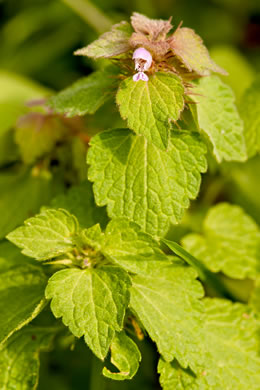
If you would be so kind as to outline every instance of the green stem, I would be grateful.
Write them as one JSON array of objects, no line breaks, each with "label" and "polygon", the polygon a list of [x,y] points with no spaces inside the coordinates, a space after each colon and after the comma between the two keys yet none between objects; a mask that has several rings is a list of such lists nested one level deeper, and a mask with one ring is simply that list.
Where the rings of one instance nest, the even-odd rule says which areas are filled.
[{"label": "green stem", "polygon": [[218,293],[222,296],[231,300],[234,300],[234,297],[226,287],[224,283],[217,277],[217,275],[207,269],[201,262],[188,252],[185,249],[175,242],[164,239],[161,241],[168,246],[172,251],[186,262],[191,266],[197,270],[199,278],[206,284],[207,284],[211,287]]},{"label": "green stem", "polygon": [[81,17],[92,27],[100,34],[110,29],[113,23],[112,22],[103,12],[94,5],[92,4],[87,0],[62,0],[64,3],[70,7]]}]

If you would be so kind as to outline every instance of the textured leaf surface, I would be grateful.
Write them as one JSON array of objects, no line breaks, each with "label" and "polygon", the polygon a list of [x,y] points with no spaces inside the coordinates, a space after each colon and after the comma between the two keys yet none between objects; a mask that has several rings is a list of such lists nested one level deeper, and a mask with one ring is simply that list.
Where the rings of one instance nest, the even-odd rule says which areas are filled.
[{"label": "textured leaf surface", "polygon": [[1,190],[0,195],[0,239],[19,225],[27,218],[38,212],[40,207],[49,203],[50,199],[63,189],[59,180],[55,181],[55,178],[47,177],[40,173],[36,175],[30,170],[24,170],[17,171],[6,171],[0,174],[0,186]]},{"label": "textured leaf surface", "polygon": [[108,68],[94,72],[88,76],[79,80],[71,86],[53,96],[49,100],[49,105],[55,112],[64,114],[68,117],[72,117],[77,115],[81,116],[87,114],[94,114],[112,95],[113,90],[117,83],[115,68],[113,67],[108,67]]},{"label": "textured leaf surface", "polygon": [[88,154],[89,172],[89,180],[94,182],[94,194],[97,205],[102,206],[106,205],[109,217],[125,216],[139,224],[144,231],[156,235],[161,235],[165,234],[170,224],[179,222],[182,217],[184,209],[189,206],[189,199],[194,199],[198,193],[201,179],[200,172],[206,172],[206,161],[205,157],[206,149],[198,134],[183,131],[172,133],[171,141],[167,152],[155,147],[155,145],[148,143],[144,137],[136,137],[129,131],[125,129],[109,130],[92,138],[91,147]]},{"label": "textured leaf surface", "polygon": [[176,76],[168,73],[157,73],[149,77],[149,82],[137,82],[133,81],[132,77],[128,78],[121,83],[118,91],[116,99],[119,106],[120,113],[123,119],[127,119],[128,125],[135,133],[146,136],[147,140],[152,142],[159,147],[163,149],[167,148],[170,136],[170,122],[175,121],[179,118],[180,114],[184,107],[184,89],[181,80]]},{"label": "textured leaf surface", "polygon": [[[12,262],[7,258],[0,259],[0,310],[1,314],[0,319],[0,343],[4,342],[10,335],[31,321],[43,309],[45,302],[44,295],[44,291],[47,281],[45,276],[40,269],[29,264],[21,264],[22,261]],[[24,258],[21,254],[20,258]]]},{"label": "textured leaf surface", "polygon": [[203,224],[203,235],[194,234],[190,234],[183,238],[182,243],[186,250],[191,252],[196,257],[202,261],[211,271],[216,272],[222,271],[227,275],[234,278],[242,279],[246,277],[254,277],[259,273],[260,267],[260,255],[259,251],[260,237],[260,232],[258,227],[254,221],[239,207],[225,203],[221,203],[211,209],[207,215]]},{"label": "textured leaf surface", "polygon": [[130,281],[127,273],[118,267],[110,266],[105,266],[94,269],[66,269],[56,272],[49,280],[46,290],[46,299],[52,299],[51,306],[52,311],[56,318],[62,317],[63,322],[77,338],[84,335],[85,341],[92,350],[100,359],[104,359],[107,353],[115,332],[122,330],[126,306],[128,306]]},{"label": "textured leaf surface", "polygon": [[39,356],[40,351],[46,351],[50,349],[51,343],[53,336],[53,329],[32,327],[34,326],[28,326],[13,335],[2,347],[0,351],[0,386],[1,390],[32,390],[36,389],[38,383],[39,365],[40,365]]},{"label": "textured leaf surface", "polygon": [[86,228],[90,227],[98,223],[104,228],[107,223],[108,219],[105,208],[96,207],[95,203],[92,188],[92,183],[86,181],[75,187],[70,188],[66,194],[60,195],[51,201],[51,207],[56,208],[61,208],[65,209],[72,214],[76,216],[81,227]]},{"label": "textured leaf surface", "polygon": [[141,354],[137,346],[132,339],[127,336],[124,331],[120,333],[116,334],[111,344],[111,361],[117,368],[120,372],[111,372],[108,368],[104,367],[103,371],[103,375],[111,379],[118,380],[132,379],[136,373],[139,367],[139,363],[141,360]]},{"label": "textured leaf surface", "polygon": [[127,22],[123,21],[113,26],[111,31],[107,32],[102,35],[95,41],[86,47],[80,49],[75,52],[76,55],[82,55],[94,58],[96,59],[101,58],[107,58],[116,56],[121,54],[131,49],[128,41],[131,35],[132,31],[130,24]]},{"label": "textured leaf surface", "polygon": [[149,235],[141,231],[140,227],[136,224],[129,221],[129,220],[122,218],[111,220],[106,229],[103,244],[103,254],[108,257],[122,267],[131,272],[144,275],[153,273],[154,269],[158,268],[167,267],[169,263],[167,256],[161,251],[157,242]]},{"label": "textured leaf surface", "polygon": [[167,34],[172,28],[171,20],[151,19],[147,17],[146,16],[136,12],[135,11],[131,17],[131,23],[135,31],[135,32],[147,35],[153,40],[156,41],[158,38],[163,39],[165,38]]},{"label": "textured leaf surface", "polygon": [[196,376],[189,370],[182,369],[176,362],[170,363],[161,360],[158,368],[161,375],[160,381],[164,390],[171,390],[175,389],[184,390],[220,390],[228,390],[232,389],[241,390],[247,389],[258,390],[260,378],[260,361],[258,353],[258,344],[257,331],[259,324],[255,319],[253,314],[247,306],[240,304],[233,304],[227,301],[215,299],[205,299],[206,307],[206,319],[204,327],[205,339],[201,341],[206,355],[205,366],[201,372]]},{"label": "textured leaf surface", "polygon": [[217,76],[209,76],[211,77],[200,78],[191,91],[197,95],[193,99],[197,104],[192,106],[192,110],[200,128],[212,144],[214,154],[218,162],[225,160],[229,161],[233,160],[238,161],[243,161],[247,158],[245,143],[243,133],[243,123],[234,104],[234,96],[232,91],[229,86],[225,85]]},{"label": "textured leaf surface", "polygon": [[130,305],[133,310],[141,321],[150,336],[152,340],[156,342],[158,349],[167,362],[177,358],[181,365],[184,367],[190,366],[193,370],[198,371],[201,367],[203,355],[200,348],[201,342],[201,329],[203,322],[202,306],[200,300],[203,294],[203,290],[199,282],[195,280],[196,272],[192,269],[175,260],[175,262],[167,268],[154,270],[153,275],[147,276],[137,276],[133,277],[133,285],[131,291],[131,298]]},{"label": "textured leaf surface", "polygon": [[202,76],[206,76],[210,74],[210,72],[215,72],[223,74],[227,74],[225,70],[220,67],[211,59],[207,49],[204,45],[202,40],[192,29],[188,28],[178,28],[172,36],[171,43],[171,48],[175,54],[184,64],[189,71],[193,71]]},{"label": "textured leaf surface", "polygon": [[107,258],[110,261],[130,272],[138,274],[149,274],[153,272],[155,268],[160,267],[168,266],[169,262],[168,258],[160,249],[158,242],[154,240],[151,236],[143,232],[138,225],[124,218],[116,218],[109,222],[104,233],[103,234],[98,224],[81,232],[79,239],[81,241],[80,245],[83,247],[90,246]]},{"label": "textured leaf surface", "polygon": [[244,121],[245,131],[245,137],[247,148],[248,156],[250,157],[260,151],[260,77],[259,75],[248,89],[247,89],[242,98],[239,106],[241,115]]},{"label": "textured leaf surface", "polygon": [[22,249],[22,253],[38,260],[46,260],[67,252],[73,248],[73,236],[77,233],[78,227],[78,223],[75,217],[70,214],[65,210],[60,209],[56,210],[49,209],[44,211],[40,214],[25,221],[24,225],[16,229],[12,232],[8,234],[7,238],[16,245]]}]

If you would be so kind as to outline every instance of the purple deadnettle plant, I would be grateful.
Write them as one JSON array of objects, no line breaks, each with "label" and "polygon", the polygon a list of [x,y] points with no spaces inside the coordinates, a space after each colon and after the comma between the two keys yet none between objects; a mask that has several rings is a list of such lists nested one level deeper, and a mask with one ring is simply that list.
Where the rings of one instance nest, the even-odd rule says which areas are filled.
[{"label": "purple deadnettle plant", "polygon": [[[95,60],[103,59],[95,71],[48,99],[46,104],[52,109],[46,113],[30,113],[17,122],[15,141],[31,183],[33,171],[36,177],[29,187],[33,205],[36,195],[51,192],[38,189],[37,182],[48,179],[40,177],[41,169],[52,172],[54,179],[64,171],[62,192],[69,186],[68,192],[46,202],[36,215],[29,206],[24,215],[16,211],[29,192],[22,192],[14,209],[20,219],[7,232],[7,239],[21,249],[23,256],[11,246],[10,255],[0,268],[1,287],[9,302],[1,304],[0,351],[0,372],[5,372],[0,388],[29,390],[37,386],[38,350],[49,347],[55,336],[65,339],[59,345],[75,344],[80,337],[102,365],[103,376],[117,381],[131,380],[138,370],[141,359],[147,357],[145,340],[150,338],[158,364],[161,385],[164,390],[182,389],[186,390],[259,390],[260,377],[259,338],[259,252],[260,227],[242,208],[229,202],[226,183],[236,176],[240,185],[245,182],[242,163],[259,152],[257,127],[252,118],[244,124],[240,117],[232,90],[217,76],[227,74],[211,58],[201,38],[190,28],[172,25],[171,20],[154,20],[134,12],[130,23],[122,21],[85,48],[76,51],[76,55],[85,55]],[[258,81],[243,97],[243,115],[257,106],[252,101],[259,99]],[[51,326],[39,327],[46,314],[51,316]],[[240,295],[245,285],[249,285],[252,297]],[[28,360],[20,352],[23,345],[28,345]],[[8,174],[2,182],[12,184],[12,193],[17,193]],[[25,368],[30,374],[30,385],[26,376],[22,385]],[[13,266],[13,258],[19,257],[19,267]],[[202,178],[204,185],[199,198],[195,201],[199,194]],[[105,387],[99,374],[98,386]],[[90,120],[95,113],[99,120]],[[42,311],[39,319],[33,320]],[[249,197],[247,192],[241,198]]]}]

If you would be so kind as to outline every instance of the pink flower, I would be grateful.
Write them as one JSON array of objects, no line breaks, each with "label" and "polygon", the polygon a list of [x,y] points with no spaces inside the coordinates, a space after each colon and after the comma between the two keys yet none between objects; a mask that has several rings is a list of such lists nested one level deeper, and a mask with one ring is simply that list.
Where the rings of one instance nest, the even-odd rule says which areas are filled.
[{"label": "pink flower", "polygon": [[139,72],[137,73],[133,76],[133,80],[136,81],[142,80],[144,81],[148,81],[149,79],[147,75],[143,72]]},{"label": "pink flower", "polygon": [[145,48],[139,47],[141,48],[136,49],[133,54],[133,58],[135,62],[135,68],[138,72],[133,76],[133,80],[136,81],[142,80],[144,81],[148,81],[149,79],[147,75],[144,72],[148,70],[151,66],[153,60],[151,55]]}]

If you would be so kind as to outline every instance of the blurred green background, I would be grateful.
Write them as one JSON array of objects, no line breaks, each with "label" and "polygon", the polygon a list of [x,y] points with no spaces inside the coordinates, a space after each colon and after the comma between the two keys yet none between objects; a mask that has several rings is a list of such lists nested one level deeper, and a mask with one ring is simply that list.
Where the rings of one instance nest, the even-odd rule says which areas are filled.
[{"label": "blurred green background", "polygon": [[[9,109],[17,116],[20,112],[16,104],[21,93],[21,100],[29,99],[35,95],[35,85],[18,88],[21,80],[13,74],[22,75],[39,83],[43,88],[37,86],[39,96],[47,90],[57,91],[69,85],[79,78],[90,73],[100,65],[85,58],[73,56],[73,51],[88,44],[109,28],[109,26],[122,20],[128,20],[133,10],[154,18],[168,18],[173,15],[173,23],[176,27],[182,20],[184,26],[193,28],[203,39],[217,63],[229,71],[229,76],[224,79],[233,88],[238,103],[243,93],[260,71],[260,0],[159,0],[130,0],[123,2],[119,0],[94,0],[90,2],[81,0],[2,0],[0,3],[0,113]],[[68,347],[71,341],[64,337],[57,342],[57,350],[43,354],[39,389],[76,390],[100,390],[127,389],[153,390],[160,389],[156,375],[157,354],[153,344],[147,341],[140,344],[143,360],[139,372],[133,381],[116,383],[105,379],[100,375],[102,365],[88,350],[83,342],[77,342],[73,352]],[[194,206],[192,223],[189,214],[184,222],[190,227],[198,222],[195,215],[201,220],[201,210],[220,200],[226,200],[240,204],[260,223],[260,208],[258,174],[260,167],[260,161],[257,157],[244,164],[225,164],[219,169],[213,161],[210,165],[210,170],[203,183],[198,210]],[[0,162],[16,161],[16,156],[10,156],[10,139],[3,138],[0,145]],[[102,128],[111,127],[111,119],[97,114],[96,126]],[[2,130],[14,126],[6,117],[0,120],[0,135]],[[9,179],[2,170],[0,184],[4,187]],[[0,201],[0,208],[5,209],[6,201],[1,196]],[[7,146],[9,151],[8,161],[3,155]],[[46,201],[41,199],[40,204],[35,206],[35,211]],[[178,232],[172,232],[173,236],[178,237]],[[13,227],[9,226],[6,230],[10,231]],[[10,190],[6,196],[9,200]],[[21,216],[22,221],[26,216]]]}]

